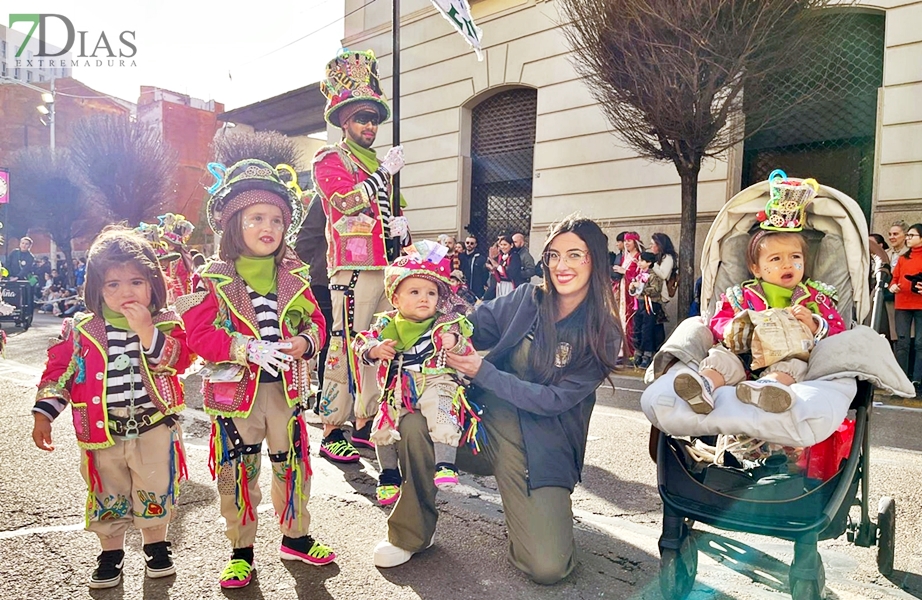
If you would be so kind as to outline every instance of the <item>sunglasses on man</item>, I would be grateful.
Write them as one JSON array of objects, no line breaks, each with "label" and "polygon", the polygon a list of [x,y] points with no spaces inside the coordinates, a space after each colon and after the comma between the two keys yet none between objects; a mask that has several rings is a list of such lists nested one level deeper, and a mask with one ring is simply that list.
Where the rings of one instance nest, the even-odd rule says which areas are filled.
[{"label": "sunglasses on man", "polygon": [[378,126],[380,123],[380,118],[377,114],[369,112],[362,112],[351,118],[356,123],[362,125],[371,124],[374,126]]}]

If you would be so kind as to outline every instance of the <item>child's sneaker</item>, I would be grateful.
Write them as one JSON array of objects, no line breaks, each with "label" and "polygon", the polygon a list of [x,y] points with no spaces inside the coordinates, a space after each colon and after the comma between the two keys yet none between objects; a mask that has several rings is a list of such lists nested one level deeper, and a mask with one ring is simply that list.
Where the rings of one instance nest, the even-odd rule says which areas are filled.
[{"label": "child's sneaker", "polygon": [[341,429],[334,429],[330,434],[322,440],[319,452],[320,455],[334,462],[347,463],[352,463],[360,461],[360,456],[352,444],[346,440]]},{"label": "child's sneaker", "polygon": [[279,552],[281,560],[299,560],[305,563],[317,566],[324,565],[333,562],[336,556],[330,547],[324,545],[316,541],[310,536],[304,536],[296,538],[283,536]]},{"label": "child's sneaker", "polygon": [[90,589],[104,589],[117,586],[121,581],[122,570],[124,562],[124,550],[111,550],[109,551],[103,551],[97,558],[97,567],[92,574],[89,583]]},{"label": "child's sneaker", "polygon": [[247,586],[251,582],[253,573],[255,572],[255,566],[250,562],[241,558],[231,558],[221,575],[220,584],[221,588],[241,588]]},{"label": "child's sneaker", "polygon": [[171,557],[170,542],[163,541],[155,543],[143,545],[143,550],[146,561],[145,572],[147,577],[152,578],[157,578],[166,577],[175,574],[175,567]]},{"label": "child's sneaker", "polygon": [[713,391],[711,388],[711,382],[705,377],[700,376],[698,373],[688,368],[684,368],[679,371],[674,380],[673,386],[675,393],[689,404],[693,411],[699,414],[708,414],[714,409]]},{"label": "child's sneaker", "polygon": [[439,490],[448,490],[459,484],[458,473],[454,465],[445,463],[440,463],[437,468],[434,478],[434,483]]},{"label": "child's sneaker", "polygon": [[395,503],[399,499],[400,493],[400,486],[394,485],[378,485],[376,488],[376,497],[379,504],[385,506]]},{"label": "child's sneaker", "polygon": [[371,430],[373,424],[372,421],[368,421],[361,429],[354,430],[352,437],[351,442],[354,447],[359,447],[371,449],[373,450],[375,447],[374,443],[370,440]]},{"label": "child's sneaker", "polygon": [[761,379],[754,381],[745,381],[738,384],[736,388],[737,399],[745,403],[754,405],[763,410],[770,413],[780,413],[789,410],[793,402],[794,392],[790,387],[772,379]]}]

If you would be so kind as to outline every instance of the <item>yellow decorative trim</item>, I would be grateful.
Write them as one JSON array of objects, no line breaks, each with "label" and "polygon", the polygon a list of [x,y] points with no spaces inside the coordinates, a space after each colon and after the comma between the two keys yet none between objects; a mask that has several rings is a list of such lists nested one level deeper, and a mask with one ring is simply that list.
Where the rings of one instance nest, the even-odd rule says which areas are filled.
[{"label": "yellow decorative trim", "polygon": [[47,399],[59,399],[69,403],[71,400],[70,393],[67,389],[60,386],[56,383],[48,383],[39,388],[36,395],[36,402]]},{"label": "yellow decorative trim", "polygon": [[238,332],[234,332],[231,336],[232,337],[230,349],[230,362],[243,365],[247,365],[247,345],[250,338]]}]

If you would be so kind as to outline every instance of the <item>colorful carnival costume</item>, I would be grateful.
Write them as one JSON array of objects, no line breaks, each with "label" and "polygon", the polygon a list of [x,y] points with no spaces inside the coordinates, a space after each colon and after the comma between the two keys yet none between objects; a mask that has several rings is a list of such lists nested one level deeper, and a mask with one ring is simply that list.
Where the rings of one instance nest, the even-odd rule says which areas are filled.
[{"label": "colorful carnival costume", "polygon": [[[379,503],[390,504],[398,499],[400,482],[395,441],[399,440],[398,426],[401,416],[418,409],[426,419],[435,450],[436,462],[435,484],[442,489],[458,483],[455,461],[456,450],[461,442],[470,444],[476,452],[480,443],[478,436],[479,410],[469,404],[463,384],[455,371],[444,364],[447,351],[462,356],[474,352],[470,339],[473,327],[466,317],[472,307],[450,290],[450,261],[440,256],[429,259],[415,253],[410,256],[400,257],[385,269],[385,288],[388,299],[396,306],[395,295],[401,282],[409,278],[423,278],[435,283],[439,293],[435,314],[430,318],[420,322],[405,318],[396,310],[379,314],[371,330],[359,333],[353,343],[355,354],[367,365],[378,363],[376,377],[380,390],[378,414],[375,418],[371,438],[375,442],[382,473],[377,492]],[[394,359],[375,361],[368,352],[386,340],[397,340]],[[442,337],[452,333],[458,341],[451,347],[444,347]],[[425,241],[417,244],[427,255],[430,247]]]},{"label": "colorful carnival costume", "polygon": [[[257,526],[257,510],[262,495],[258,484],[262,443],[266,440],[272,468],[271,495],[283,538],[280,552],[281,558],[323,565],[335,559],[334,553],[308,535],[310,520],[308,505],[312,472],[309,457],[308,430],[301,410],[310,393],[310,368],[308,361],[324,343],[325,322],[309,287],[308,267],[291,251],[287,251],[278,265],[274,255],[255,257],[241,256],[231,263],[214,258],[192,277],[195,292],[179,298],[176,304],[188,328],[191,348],[210,364],[203,383],[204,409],[213,419],[209,465],[218,485],[221,510],[234,553],[221,578],[222,587],[241,587],[250,583]],[[300,225],[302,216],[300,193],[288,170],[255,160],[244,160],[228,168],[212,163],[209,167],[221,174],[208,204],[209,220],[214,231],[222,233],[233,214],[255,204],[271,204],[281,208],[289,235]],[[258,355],[277,342],[299,335],[307,342],[307,352],[290,363],[292,368],[278,372],[261,367]]]},{"label": "colorful carnival costume", "polygon": [[158,216],[158,224],[140,223],[136,230],[153,245],[158,256],[166,280],[168,297],[167,304],[173,305],[176,299],[192,292],[191,276],[194,271],[192,253],[187,246],[195,227],[181,214],[168,213]]},{"label": "colorful carnival costume", "polygon": [[[334,318],[319,409],[324,425],[336,427],[321,447],[321,455],[338,462],[356,462],[360,457],[339,429],[353,415],[358,420],[370,419],[375,414],[378,392],[374,385],[373,371],[361,368],[350,348],[355,333],[368,327],[376,313],[387,309],[382,271],[410,241],[406,219],[399,215],[404,202],[393,194],[392,178],[402,165],[402,154],[398,166],[379,162],[374,150],[362,147],[344,133],[344,138],[339,143],[321,148],[313,158],[313,179],[326,216],[327,261]],[[382,122],[391,112],[380,86],[373,52],[344,51],[327,65],[321,89],[327,99],[325,118],[332,126],[341,127],[359,112],[376,113]],[[370,446],[366,432],[357,432],[352,441]]]},{"label": "colorful carnival costume", "polygon": [[152,317],[155,331],[150,348],[143,348],[136,333],[129,328],[126,319],[117,314],[104,318],[91,313],[79,313],[72,319],[66,319],[59,339],[49,348],[46,366],[41,378],[33,412],[41,413],[53,421],[70,403],[78,445],[84,451],[81,472],[87,485],[86,528],[103,539],[123,536],[130,524],[139,529],[165,526],[172,520],[179,491],[179,480],[188,477],[180,427],[174,415],[184,408],[183,389],[178,377],[190,364],[190,355],[181,321],[176,313],[165,309]]}]

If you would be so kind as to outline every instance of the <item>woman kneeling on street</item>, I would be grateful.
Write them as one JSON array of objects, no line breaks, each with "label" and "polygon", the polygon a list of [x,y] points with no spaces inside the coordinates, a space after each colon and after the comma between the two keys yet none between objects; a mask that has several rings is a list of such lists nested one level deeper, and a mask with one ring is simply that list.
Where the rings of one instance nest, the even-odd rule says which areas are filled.
[{"label": "woman kneeling on street", "polygon": [[[508,556],[510,563],[540,584],[554,584],[568,575],[576,564],[571,495],[582,469],[590,418],[599,385],[614,369],[622,334],[615,312],[608,267],[607,238],[594,221],[570,216],[552,228],[543,250],[544,280],[540,286],[522,285],[511,294],[478,306],[469,317],[474,327],[472,341],[477,350],[489,350],[487,357],[447,355],[447,364],[472,380],[471,398],[485,408],[481,426],[486,428],[487,443],[476,456],[466,447],[458,448],[457,463],[460,470],[481,475],[495,475],[508,529]],[[374,564],[379,567],[396,567],[433,544],[437,518],[436,491],[431,474],[435,468],[433,447],[424,418],[416,411],[400,421],[400,466],[403,477],[401,496],[388,520],[388,539],[379,543],[374,552]]]}]

